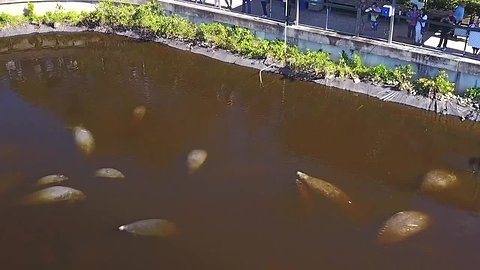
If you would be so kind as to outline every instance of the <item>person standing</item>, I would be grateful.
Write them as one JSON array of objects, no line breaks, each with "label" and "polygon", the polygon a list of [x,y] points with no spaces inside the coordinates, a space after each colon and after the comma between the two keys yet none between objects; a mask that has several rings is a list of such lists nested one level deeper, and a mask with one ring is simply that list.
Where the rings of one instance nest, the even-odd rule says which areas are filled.
[{"label": "person standing", "polygon": [[248,12],[246,13],[251,14],[251,0],[242,0],[242,11],[243,13]]},{"label": "person standing", "polygon": [[263,11],[263,15],[261,16],[265,17],[268,17],[267,6],[268,3],[267,0],[261,0],[262,9]]},{"label": "person standing", "polygon": [[440,22],[444,24],[441,29],[441,32],[439,44],[438,43],[437,49],[442,49],[440,50],[445,51],[448,40],[448,37],[451,33],[454,26],[456,22],[455,17],[453,17],[453,13],[452,10],[449,10],[448,14],[446,17],[442,18]]},{"label": "person standing", "polygon": [[455,19],[455,24],[460,24],[464,18],[464,14],[466,5],[466,3],[467,2],[463,1],[455,8],[454,14],[453,12],[453,16]]},{"label": "person standing", "polygon": [[[295,0],[283,0],[283,6],[284,16],[286,12],[286,18],[285,19],[287,23],[287,24],[292,22],[291,19],[290,15],[291,15],[292,6],[296,3]],[[287,8],[287,9],[285,13],[285,8]]]},{"label": "person standing", "polygon": [[423,34],[425,30],[426,22],[428,18],[428,16],[425,10],[426,9],[421,8],[419,12],[419,15],[416,21],[415,32],[415,44],[421,46],[423,43]]},{"label": "person standing", "polygon": [[227,8],[231,10],[232,8],[232,0],[225,0],[225,2],[227,6]]},{"label": "person standing", "polygon": [[375,33],[378,29],[378,19],[381,12],[381,11],[376,2],[374,2],[370,7],[365,10],[366,14],[367,12],[368,14],[369,21],[371,25],[371,28]]},{"label": "person standing", "polygon": [[[464,14],[466,3],[465,1],[461,1],[457,7],[456,6],[455,10],[453,14],[454,19],[455,17],[455,25],[460,25],[463,20],[464,16]],[[456,34],[455,36],[454,34],[454,38],[457,38]]]},{"label": "person standing", "polygon": [[407,20],[408,26],[408,32],[407,37],[414,41],[415,41],[415,29],[417,24],[417,20],[419,16],[419,14],[418,9],[416,5],[413,5],[411,10],[406,13],[408,14],[406,14],[408,18]]},{"label": "person standing", "polygon": [[[476,18],[478,19],[468,27],[471,28],[478,30],[479,32],[480,30],[480,18]],[[476,47],[472,47],[473,51],[473,54],[476,55],[479,53],[480,48]]]}]

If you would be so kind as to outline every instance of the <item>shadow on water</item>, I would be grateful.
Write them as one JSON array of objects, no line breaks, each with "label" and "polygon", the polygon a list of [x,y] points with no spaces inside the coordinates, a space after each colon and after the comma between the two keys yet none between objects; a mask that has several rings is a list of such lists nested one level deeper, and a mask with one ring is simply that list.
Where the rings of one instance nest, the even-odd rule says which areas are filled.
[{"label": "shadow on water", "polygon": [[[477,189],[478,158],[480,129],[478,125],[395,104],[385,103],[368,97],[268,74],[263,75],[264,87],[259,86],[258,71],[226,64],[154,43],[136,42],[120,37],[87,33],[25,36],[0,40],[0,150],[1,200],[10,202],[0,208],[3,218],[0,227],[0,260],[4,269],[157,269],[161,267],[172,269],[349,269],[433,268],[437,269],[470,268],[480,262],[473,246],[480,238],[473,228],[480,225]],[[67,185],[83,191],[88,199],[78,204],[38,207],[24,207],[14,203],[17,198],[35,191],[33,185],[38,178],[53,173],[66,174],[70,179]],[[422,234],[396,246],[384,247],[376,243],[378,229],[387,218],[402,210],[420,210],[432,216],[434,224]],[[164,218],[175,222],[182,233],[174,240],[155,240],[122,234],[115,229],[120,225],[147,218]],[[315,196],[297,189],[295,172],[301,170],[333,184],[350,196],[355,207],[344,210],[323,197]],[[421,193],[420,186],[423,175],[434,168],[455,172],[463,183],[448,192],[434,195]],[[90,156],[82,155],[75,146],[71,128],[79,125],[87,128],[95,139],[95,148]],[[186,165],[187,154],[194,149],[208,150],[208,159],[195,174],[189,174]],[[102,167],[114,167],[127,174],[125,179],[112,181],[95,179],[93,172]],[[139,106],[145,106],[141,121],[131,114]],[[21,175],[22,181],[4,180],[3,175]]]}]

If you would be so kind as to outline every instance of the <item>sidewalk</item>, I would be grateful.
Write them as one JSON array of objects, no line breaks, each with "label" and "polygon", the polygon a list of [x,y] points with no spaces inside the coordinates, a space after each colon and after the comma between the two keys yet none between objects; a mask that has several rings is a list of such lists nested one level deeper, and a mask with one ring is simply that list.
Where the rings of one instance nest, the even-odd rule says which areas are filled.
[{"label": "sidewalk", "polygon": [[[328,11],[328,21],[327,18],[327,8],[320,11],[315,11],[307,10],[305,2],[300,1],[299,24],[322,28],[348,35],[355,35],[356,23],[356,15],[355,11],[343,10],[332,8]],[[465,38],[460,38],[456,40],[449,39],[446,52],[442,52],[436,49],[439,41],[439,33],[428,29],[424,35],[424,48],[429,49],[443,53],[459,56],[463,55],[465,43]],[[387,41],[390,23],[390,18],[380,17],[379,26],[376,32],[372,31],[366,15],[363,15],[361,20],[360,31],[362,37],[372,38]],[[413,40],[407,39],[407,23],[403,20],[395,20],[393,41],[408,44],[413,44]],[[267,11],[272,14],[270,18],[280,21],[285,21],[284,8],[285,4],[280,0],[271,0],[267,6]],[[254,0],[251,2],[252,8],[252,16],[262,16],[263,12],[260,0]],[[242,13],[242,0],[232,0],[232,12]],[[480,61],[480,56],[476,56],[472,55],[472,48],[467,45],[465,57]],[[296,20],[296,5],[294,4],[291,11],[290,17],[292,21]],[[231,0],[220,0],[223,9],[227,9],[226,1]],[[206,5],[213,5],[215,0],[206,0]]]}]

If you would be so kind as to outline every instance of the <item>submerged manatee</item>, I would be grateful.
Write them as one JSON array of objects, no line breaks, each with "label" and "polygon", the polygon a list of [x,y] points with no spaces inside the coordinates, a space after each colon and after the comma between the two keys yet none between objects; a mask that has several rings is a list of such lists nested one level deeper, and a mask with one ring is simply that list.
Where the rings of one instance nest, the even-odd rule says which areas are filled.
[{"label": "submerged manatee", "polygon": [[162,237],[167,237],[175,235],[178,231],[176,225],[172,222],[162,219],[147,219],[120,226],[118,229],[122,231],[125,231],[135,235],[147,236]]},{"label": "submerged manatee", "polygon": [[313,202],[310,192],[311,192],[308,188],[307,184],[297,179],[295,183],[300,196],[300,198],[304,204],[305,208],[307,211],[311,211],[312,210],[314,205]]},{"label": "submerged manatee", "polygon": [[25,197],[23,201],[24,204],[46,204],[58,202],[72,202],[84,200],[86,197],[82,191],[74,189],[69,187],[59,186],[54,186],[37,191]]},{"label": "submerged manatee", "polygon": [[146,107],[144,106],[137,106],[133,111],[133,117],[138,120],[142,120],[144,117],[146,113]]},{"label": "submerged manatee", "polygon": [[73,128],[73,132],[75,141],[78,148],[87,155],[88,155],[93,151],[94,147],[94,139],[91,133],[83,127],[78,126]]},{"label": "submerged manatee", "polygon": [[387,220],[379,231],[378,238],[379,243],[384,244],[395,243],[406,239],[413,236],[426,229],[430,224],[430,218],[427,214],[417,211],[403,211],[398,213],[397,213]]},{"label": "submerged manatee", "polygon": [[97,170],[95,173],[95,177],[108,178],[125,178],[125,176],[123,173],[116,169],[112,168],[104,168]]},{"label": "submerged manatee", "polygon": [[323,180],[317,179],[319,178],[312,177],[302,172],[297,171],[298,181],[305,183],[309,188],[322,195],[332,201],[338,204],[345,206],[352,204],[352,203],[348,195],[340,189],[332,184]]},{"label": "submerged manatee", "polygon": [[191,173],[195,172],[197,170],[202,166],[206,159],[208,154],[205,150],[197,149],[198,150],[193,150],[188,154],[187,161],[187,165],[190,172]]},{"label": "submerged manatee", "polygon": [[68,180],[68,177],[64,175],[61,175],[58,174],[54,175],[48,175],[41,178],[37,181],[36,185],[39,186],[54,184],[58,184]]},{"label": "submerged manatee", "polygon": [[453,174],[440,170],[434,170],[427,173],[424,177],[421,186],[422,191],[427,192],[438,192],[443,191],[458,185],[458,178]]}]

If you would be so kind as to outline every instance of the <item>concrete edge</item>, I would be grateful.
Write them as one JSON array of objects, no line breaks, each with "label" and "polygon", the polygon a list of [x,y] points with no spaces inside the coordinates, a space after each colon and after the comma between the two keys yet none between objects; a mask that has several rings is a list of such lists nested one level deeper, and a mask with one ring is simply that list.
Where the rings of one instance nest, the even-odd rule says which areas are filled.
[{"label": "concrete edge", "polygon": [[[94,32],[108,34],[113,34],[139,40],[143,40],[160,43],[176,49],[187,51],[226,63],[234,64],[241,66],[278,74],[285,76],[293,76],[296,80],[301,80],[300,76],[295,76],[291,70],[278,67],[269,67],[260,59],[250,59],[223,49],[219,49],[195,46],[179,40],[169,39],[160,37],[146,38],[133,31],[117,32],[109,28],[99,28],[89,29],[85,27],[68,26],[66,25],[56,28],[52,28],[44,25],[38,26],[33,26],[28,24],[8,29],[8,31],[4,31],[0,38],[4,38],[34,34],[69,32],[67,33]],[[462,120],[480,121],[480,110],[470,105],[466,106],[461,105],[453,100],[434,100],[430,98],[418,95],[413,96],[405,92],[396,91],[384,86],[380,86],[365,82],[361,82],[355,83],[352,79],[338,78],[327,78],[308,81],[329,87],[374,97],[386,102],[392,102],[433,112],[443,115],[458,117]]]}]

